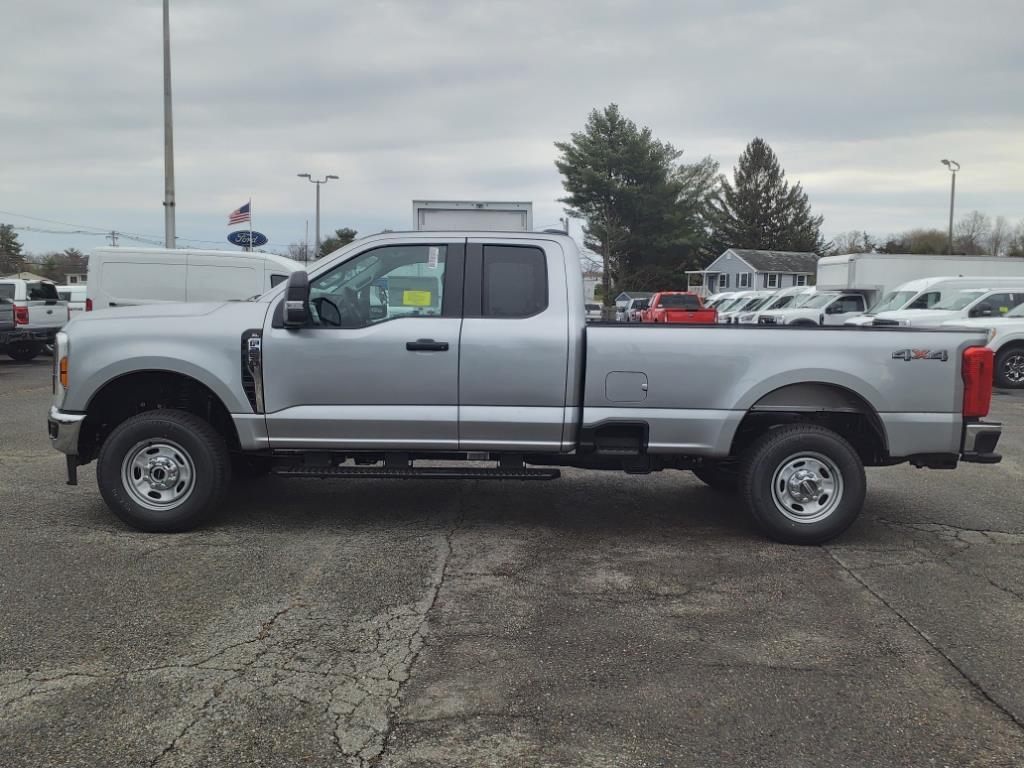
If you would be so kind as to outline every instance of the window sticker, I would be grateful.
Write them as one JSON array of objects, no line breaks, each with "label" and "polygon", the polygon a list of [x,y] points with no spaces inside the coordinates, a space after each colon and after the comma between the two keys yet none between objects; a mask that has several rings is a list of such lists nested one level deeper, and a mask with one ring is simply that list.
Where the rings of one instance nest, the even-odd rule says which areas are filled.
[{"label": "window sticker", "polygon": [[418,290],[404,290],[402,296],[402,305],[420,307],[431,306],[432,302],[432,295],[430,291]]},{"label": "window sticker", "polygon": [[436,269],[439,261],[439,247],[435,246],[430,246],[428,250],[428,257],[427,268],[432,269]]}]

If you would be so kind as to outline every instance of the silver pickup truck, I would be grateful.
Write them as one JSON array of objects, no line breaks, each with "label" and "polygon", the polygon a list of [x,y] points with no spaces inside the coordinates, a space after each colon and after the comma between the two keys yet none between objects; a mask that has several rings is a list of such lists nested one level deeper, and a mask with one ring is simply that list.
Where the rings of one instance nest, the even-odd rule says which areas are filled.
[{"label": "silver pickup truck", "polygon": [[734,492],[771,537],[793,543],[818,543],[842,533],[860,513],[865,495],[864,465],[911,464],[951,470],[961,461],[996,463],[1000,425],[984,422],[991,396],[992,358],[984,330],[951,330],[586,324],[578,248],[570,238],[549,233],[385,233],[353,243],[255,300],[214,304],[163,304],[96,312],[75,318],[57,337],[49,431],[54,446],[66,455],[72,485],[79,465],[96,460],[99,490],[112,511],[129,524],[148,531],[179,531],[195,527],[216,511],[229,491],[232,474],[330,478],[553,479],[563,466],[642,473],[670,469],[686,470],[722,492]]}]

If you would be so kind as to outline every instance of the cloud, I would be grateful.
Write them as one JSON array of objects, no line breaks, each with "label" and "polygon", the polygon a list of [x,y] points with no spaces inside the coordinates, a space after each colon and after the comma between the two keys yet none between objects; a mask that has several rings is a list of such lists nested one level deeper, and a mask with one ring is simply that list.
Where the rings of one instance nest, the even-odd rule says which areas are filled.
[{"label": "cloud", "polygon": [[[351,225],[363,231],[410,226],[411,198],[533,199],[537,224],[557,222],[561,190],[552,143],[580,127],[590,109],[616,100],[627,114],[696,158],[710,153],[730,170],[746,141],[758,134],[771,141],[792,180],[801,180],[831,233],[854,228],[884,233],[912,226],[943,226],[949,174],[936,161],[948,155],[962,162],[961,205],[1017,219],[1024,215],[1022,178],[1024,49],[1018,42],[1024,7],[1012,1],[903,3],[859,0],[837,4],[813,2],[603,0],[545,3],[530,0],[340,3],[256,0],[244,4],[172,0],[173,83],[179,235],[222,240],[226,213],[251,196],[278,247],[301,238],[314,194],[299,172],[342,176],[322,189],[324,228]],[[5,14],[5,46],[0,52],[0,87],[6,98],[0,117],[0,210],[160,235],[163,221],[161,29],[159,4],[119,0],[98,4],[49,4],[16,0]],[[25,233],[30,249],[97,244]]]}]

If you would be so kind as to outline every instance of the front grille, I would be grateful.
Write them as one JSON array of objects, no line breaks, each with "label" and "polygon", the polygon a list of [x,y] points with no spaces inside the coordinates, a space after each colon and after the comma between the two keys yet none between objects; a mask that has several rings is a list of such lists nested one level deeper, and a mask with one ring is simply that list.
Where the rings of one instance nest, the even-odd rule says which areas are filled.
[{"label": "front grille", "polygon": [[773,325],[777,324],[777,318],[770,316],[760,316],[758,319],[758,325]]},{"label": "front grille", "polygon": [[872,326],[885,326],[890,327],[899,326],[899,322],[896,320],[875,318],[872,322]]}]

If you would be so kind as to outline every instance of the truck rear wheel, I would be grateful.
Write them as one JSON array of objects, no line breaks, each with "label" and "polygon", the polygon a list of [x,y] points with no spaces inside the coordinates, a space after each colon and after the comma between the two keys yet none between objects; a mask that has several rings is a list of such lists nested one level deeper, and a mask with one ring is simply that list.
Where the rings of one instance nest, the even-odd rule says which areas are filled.
[{"label": "truck rear wheel", "polygon": [[813,544],[825,542],[839,535],[853,523],[861,511],[866,491],[866,482],[862,460],[852,446],[836,432],[816,425],[798,424],[771,430],[754,443],[744,455],[740,478],[741,493],[756,521],[773,538],[784,543]]},{"label": "truck rear wheel", "polygon": [[9,344],[7,348],[7,354],[14,360],[20,362],[26,362],[30,361],[40,354],[42,350],[42,345],[38,343],[26,342],[19,342],[17,343]]},{"label": "truck rear wheel", "polygon": [[104,442],[97,462],[97,480],[101,494],[109,507],[121,520],[134,527],[150,532],[178,532],[192,529],[202,524],[220,507],[230,483],[231,475],[230,457],[224,440],[209,423],[191,413],[167,408],[139,414],[120,424]]}]

